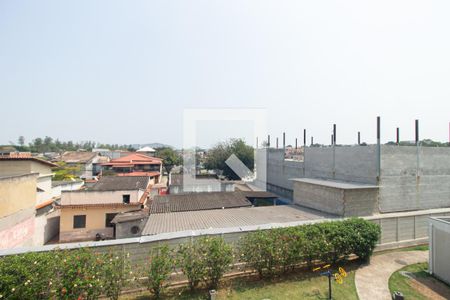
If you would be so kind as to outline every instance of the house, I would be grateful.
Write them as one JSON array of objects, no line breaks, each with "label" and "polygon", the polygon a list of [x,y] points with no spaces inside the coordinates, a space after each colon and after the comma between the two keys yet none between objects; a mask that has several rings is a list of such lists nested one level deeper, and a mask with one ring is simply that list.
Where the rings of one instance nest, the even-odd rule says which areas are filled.
[{"label": "house", "polygon": [[156,150],[150,147],[146,146],[146,147],[141,148],[135,152],[137,152],[137,153],[146,155],[152,157],[154,157],[156,152]]},{"label": "house", "polygon": [[[36,177],[35,181],[34,208],[33,216],[34,220],[33,224],[33,245],[43,245],[55,236],[59,231],[59,215],[53,211],[53,205],[60,195],[53,189],[52,176],[52,168],[57,167],[57,165],[47,161],[32,157],[30,153],[12,153],[7,156],[0,156],[0,176],[18,176],[30,174],[34,174]],[[16,201],[20,201],[19,197]]]},{"label": "house", "polygon": [[207,193],[196,193],[174,194],[155,196],[151,203],[150,212],[151,214],[160,213],[165,213],[185,211],[193,211],[217,209],[224,209],[242,207],[251,207],[252,203],[248,200],[242,192],[211,192]]},{"label": "house", "polygon": [[231,192],[235,190],[234,183],[233,181],[223,180],[218,179],[217,175],[196,175],[194,179],[190,174],[169,174],[169,194],[175,194],[191,192]]},{"label": "house", "polygon": [[38,173],[33,173],[29,172],[25,174],[13,175],[0,175],[0,249],[6,249],[15,247],[34,246],[36,201]]},{"label": "house", "polygon": [[61,204],[57,207],[60,209],[60,234],[59,238],[60,242],[65,242],[87,240],[92,240],[100,238],[114,238],[115,234],[114,230],[114,226],[111,222],[118,213],[142,209],[147,203],[151,188],[151,179],[147,176],[104,176],[92,187],[84,190],[74,191],[62,191]]},{"label": "house", "polygon": [[152,183],[159,183],[162,172],[162,159],[154,157],[150,157],[146,155],[137,153],[134,153],[129,155],[115,159],[112,159],[110,162],[102,164],[103,170],[103,175],[133,176],[147,176],[151,178]]},{"label": "house", "polygon": [[36,186],[37,192],[35,205],[41,205],[44,203],[51,204],[52,196],[52,168],[58,167],[58,166],[50,162],[36,158],[31,156],[31,153],[10,153],[12,154],[0,156],[0,176],[6,176],[27,174],[36,173],[38,174]]},{"label": "house", "polygon": [[[229,226],[238,219],[233,217],[235,213],[242,212],[245,216],[237,224],[245,223],[245,218],[249,218],[249,215],[260,212],[260,210],[252,210],[253,205],[249,198],[254,199],[264,199],[264,197],[273,197],[273,194],[264,194],[264,192],[254,192],[252,195],[245,192],[212,192],[208,193],[197,193],[175,194],[160,196],[156,196],[152,199],[149,212],[129,212],[117,215],[113,222],[116,224],[116,238],[127,238],[139,236],[143,234],[150,234],[193,229],[198,229],[204,225],[209,224],[206,228],[213,227],[220,228]],[[224,220],[214,220],[214,216],[221,216]],[[172,224],[158,224],[159,221],[166,222],[165,219]],[[212,217],[207,221],[201,216],[210,216]],[[184,223],[184,218],[189,218],[188,223]],[[258,222],[264,219],[260,217]],[[144,228],[148,229],[144,233]],[[223,214],[222,211],[228,211]],[[196,217],[190,218],[191,215]]]},{"label": "house", "polygon": [[[79,177],[83,179],[91,179],[99,174],[101,169],[96,167],[97,164],[99,164],[99,160],[101,160],[100,154],[96,152],[76,151],[69,151],[65,152],[58,158],[57,157],[56,161],[64,162],[69,166],[77,167],[76,166],[80,167]],[[101,163],[105,161],[101,161]]]}]

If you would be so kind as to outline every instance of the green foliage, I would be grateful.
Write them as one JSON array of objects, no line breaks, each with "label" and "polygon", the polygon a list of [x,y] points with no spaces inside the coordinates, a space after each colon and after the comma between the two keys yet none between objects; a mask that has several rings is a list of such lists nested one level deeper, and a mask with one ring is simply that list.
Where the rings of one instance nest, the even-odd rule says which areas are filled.
[{"label": "green foliage", "polygon": [[239,246],[242,260],[258,272],[260,276],[272,277],[278,271],[285,271],[298,264],[305,262],[310,266],[315,262],[334,263],[353,253],[363,260],[369,259],[380,236],[380,229],[378,225],[362,219],[353,218],[347,220],[321,223],[287,228],[283,228],[252,232],[240,239]]},{"label": "green foliage", "polygon": [[243,163],[244,165],[252,171],[254,167],[254,151],[253,147],[246,145],[242,139],[232,139],[229,141],[224,143],[220,143],[208,151],[204,164],[205,168],[211,170],[218,170],[222,171],[224,176],[231,180],[240,180],[239,176],[232,171],[225,162],[232,154],[236,155]]},{"label": "green foliage", "polygon": [[59,167],[53,169],[54,174],[53,179],[53,180],[57,181],[61,181],[70,180],[78,178],[81,171],[81,165],[68,165],[64,162],[58,162],[56,163]]},{"label": "green foliage", "polygon": [[156,153],[155,156],[161,158],[163,161],[163,165],[166,170],[167,173],[171,173],[170,172],[174,166],[181,165],[182,163],[182,159],[181,157],[176,151],[169,147],[163,147],[165,148],[160,148],[156,149]]},{"label": "green foliage", "polygon": [[223,238],[219,237],[205,237],[199,239],[198,242],[200,244],[200,248],[203,255],[203,259],[204,265],[206,269],[205,276],[205,281],[209,288],[217,288],[219,282],[221,278],[222,278],[226,271],[228,271],[233,260],[233,250],[231,246],[225,242]]},{"label": "green foliage", "polygon": [[166,282],[170,277],[170,275],[174,267],[175,262],[172,254],[167,245],[165,245],[157,249],[153,249],[150,254],[150,258],[147,266],[146,267],[146,277],[147,275],[146,285],[150,292],[154,294],[156,298],[159,298],[166,284]]},{"label": "green foliage", "polygon": [[199,285],[199,284],[203,279],[205,275],[205,265],[203,261],[203,256],[202,252],[200,248],[200,243],[195,243],[180,244],[178,251],[178,264],[181,268],[183,273],[187,276],[189,284],[190,289],[192,290]]},{"label": "green foliage", "polygon": [[209,288],[216,288],[220,280],[228,269],[233,261],[233,248],[220,237],[204,237],[193,241],[192,243],[180,245],[178,253],[178,258],[179,264],[183,272],[188,278],[190,288],[193,289],[198,286],[200,282],[204,281]]},{"label": "green foliage", "polygon": [[[116,299],[126,282],[128,273],[124,273],[127,263],[126,259],[110,254],[100,254],[86,248],[74,250],[59,250],[37,253],[28,253],[20,255],[13,255],[0,258],[0,294],[2,299],[88,299],[98,299],[102,293],[111,299]],[[114,283],[114,290],[110,289]]]},{"label": "green foliage", "polygon": [[108,253],[105,258],[106,258],[104,266],[102,269],[103,283],[103,287],[105,291],[105,295],[111,300],[115,300],[119,299],[120,292],[127,287],[129,282],[129,278],[133,276],[128,258],[129,254],[125,256],[124,254],[118,255],[113,254],[115,253]]}]

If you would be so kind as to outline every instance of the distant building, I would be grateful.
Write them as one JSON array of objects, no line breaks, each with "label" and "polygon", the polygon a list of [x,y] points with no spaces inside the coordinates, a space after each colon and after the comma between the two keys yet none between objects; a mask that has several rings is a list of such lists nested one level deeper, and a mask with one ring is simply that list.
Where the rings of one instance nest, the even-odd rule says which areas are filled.
[{"label": "distant building", "polygon": [[61,216],[60,227],[60,242],[64,242],[88,240],[93,240],[97,238],[114,238],[115,234],[114,230],[114,226],[111,222],[118,213],[142,209],[147,202],[149,197],[151,186],[151,181],[149,177],[145,176],[104,176],[92,187],[86,190],[62,192],[61,203],[59,207]]},{"label": "distant building", "polygon": [[[0,249],[5,249],[17,247],[31,246],[35,245],[34,240],[35,230],[36,192],[38,173],[28,173],[27,174],[13,175],[8,176],[0,175]],[[0,170],[3,170],[2,166]]]},{"label": "distant building", "polygon": [[196,175],[195,179],[189,176],[188,177],[188,181],[184,182],[184,174],[169,174],[169,194],[177,194],[191,192],[231,192],[235,190],[234,183],[233,181],[223,180],[219,180],[216,175]]},{"label": "distant building", "polygon": [[150,147],[146,146],[146,147],[141,148],[135,152],[138,152],[136,153],[142,154],[153,157],[155,156],[156,150]]},{"label": "distant building", "polygon": [[52,168],[59,167],[51,162],[32,157],[31,154],[18,154],[12,153],[9,155],[0,156],[0,176],[7,176],[27,174],[34,173],[38,174],[36,186],[37,192],[36,201],[35,205],[39,205],[46,203],[51,204],[52,196],[52,175],[53,177]]},{"label": "distant building", "polygon": [[153,183],[159,183],[162,170],[162,159],[154,157],[150,157],[146,155],[137,153],[133,153],[124,157],[114,159],[107,163],[102,164],[104,176],[105,175],[132,176],[146,176],[150,177]]}]

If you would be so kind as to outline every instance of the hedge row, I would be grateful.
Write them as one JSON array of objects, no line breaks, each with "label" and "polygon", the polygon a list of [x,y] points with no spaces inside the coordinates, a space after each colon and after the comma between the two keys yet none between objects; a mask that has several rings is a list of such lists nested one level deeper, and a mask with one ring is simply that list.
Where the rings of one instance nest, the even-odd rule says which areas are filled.
[{"label": "hedge row", "polygon": [[145,277],[138,282],[143,285],[158,298],[169,281],[172,271],[181,270],[188,279],[190,288],[194,289],[201,284],[209,288],[216,288],[221,278],[230,268],[233,262],[242,261],[258,272],[260,276],[271,276],[278,272],[287,271],[302,263],[312,264],[318,261],[332,263],[353,253],[363,259],[370,257],[379,238],[380,232],[379,225],[360,219],[351,219],[343,221],[338,221],[252,232],[242,237],[234,248],[219,237],[204,237],[187,244],[183,244],[172,250],[166,245],[152,250],[140,271],[131,270],[127,255],[103,254],[96,253],[90,249],[65,250],[0,257],[0,299],[96,299],[103,295],[111,299],[118,299],[119,293],[138,277]]},{"label": "hedge row", "polygon": [[302,263],[306,263],[310,266],[315,262],[335,263],[340,259],[344,259],[353,253],[363,260],[367,260],[372,254],[380,235],[380,229],[378,225],[361,219],[353,218],[342,221],[328,222],[322,223],[254,232],[243,237],[239,242],[239,248],[241,255],[241,259],[258,272],[260,276],[271,276],[278,271],[286,271]]}]

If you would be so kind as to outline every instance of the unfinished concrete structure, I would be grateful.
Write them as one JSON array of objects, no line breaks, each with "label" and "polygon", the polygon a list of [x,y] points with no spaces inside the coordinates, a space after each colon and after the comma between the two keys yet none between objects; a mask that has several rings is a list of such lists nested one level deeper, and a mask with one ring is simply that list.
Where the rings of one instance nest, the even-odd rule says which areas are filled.
[{"label": "unfinished concrete structure", "polygon": [[377,194],[376,207],[374,213],[385,213],[450,207],[450,147],[426,147],[381,145],[379,153],[376,145],[365,146],[306,147],[304,162],[284,160],[283,150],[267,149],[261,149],[257,151],[267,151],[267,189],[271,191],[292,199],[294,203],[307,204],[311,201],[320,201],[320,199],[305,198],[312,186],[306,187],[306,185],[291,179],[300,178],[321,179],[325,190],[329,183],[325,181],[346,183],[376,186],[378,190]]}]

